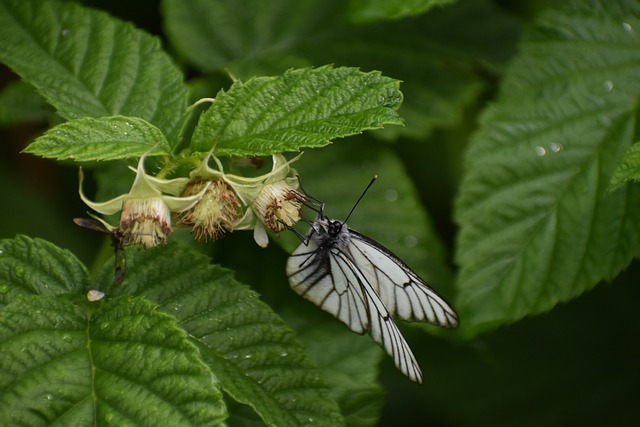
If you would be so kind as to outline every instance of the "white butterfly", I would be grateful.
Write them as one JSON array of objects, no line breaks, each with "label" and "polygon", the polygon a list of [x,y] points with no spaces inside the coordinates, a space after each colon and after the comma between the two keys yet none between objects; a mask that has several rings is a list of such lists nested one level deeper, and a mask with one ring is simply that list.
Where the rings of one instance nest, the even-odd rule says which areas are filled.
[{"label": "white butterfly", "polygon": [[414,382],[422,383],[422,373],[410,348],[392,318],[396,317],[405,320],[425,321],[438,325],[452,328],[458,325],[457,315],[449,305],[397,256],[373,240],[351,229],[343,222],[326,218],[323,209],[325,204],[320,204],[317,217],[302,242],[293,252],[288,260],[286,269],[291,288],[300,295],[336,317],[357,333],[362,334],[368,331],[372,338],[392,357],[397,368]]}]

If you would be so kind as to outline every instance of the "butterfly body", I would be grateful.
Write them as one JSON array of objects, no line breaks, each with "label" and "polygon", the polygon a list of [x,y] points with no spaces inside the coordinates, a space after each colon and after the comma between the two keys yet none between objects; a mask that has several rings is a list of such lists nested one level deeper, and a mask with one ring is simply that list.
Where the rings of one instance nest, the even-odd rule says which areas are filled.
[{"label": "butterfly body", "polygon": [[292,253],[287,263],[287,273],[291,287],[297,293],[330,313],[347,325],[353,331],[360,334],[368,333],[393,358],[397,368],[413,381],[421,383],[422,374],[413,354],[393,320],[393,316],[405,320],[426,321],[440,326],[457,327],[457,316],[448,304],[393,253],[373,240],[350,228],[343,222],[326,218],[321,205],[316,218],[303,241]]},{"label": "butterfly body", "polygon": [[314,239],[319,248],[323,250],[329,250],[333,248],[344,249],[348,244],[350,236],[350,231],[346,225],[340,221],[336,220],[329,220],[323,216],[317,218],[312,225],[313,232],[312,230],[307,237],[307,239]]}]

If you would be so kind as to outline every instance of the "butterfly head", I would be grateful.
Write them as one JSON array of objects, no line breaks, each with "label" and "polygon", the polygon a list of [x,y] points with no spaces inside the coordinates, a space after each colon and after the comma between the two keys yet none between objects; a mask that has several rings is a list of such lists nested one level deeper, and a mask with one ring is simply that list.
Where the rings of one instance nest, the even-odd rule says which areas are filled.
[{"label": "butterfly head", "polygon": [[323,216],[318,216],[318,218],[314,221],[312,229],[312,237],[321,248],[329,249],[335,247],[342,247],[347,244],[349,234],[348,227],[343,222],[336,220],[331,220]]},{"label": "butterfly head", "polygon": [[344,223],[340,221],[336,220],[329,220],[328,223],[327,232],[329,236],[332,239],[338,239],[344,227]]}]

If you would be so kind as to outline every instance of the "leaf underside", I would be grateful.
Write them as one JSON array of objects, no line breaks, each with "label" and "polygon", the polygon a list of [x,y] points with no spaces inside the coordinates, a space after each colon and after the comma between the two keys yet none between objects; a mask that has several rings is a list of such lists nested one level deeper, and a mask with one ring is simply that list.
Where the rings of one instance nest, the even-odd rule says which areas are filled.
[{"label": "leaf underside", "polygon": [[467,170],[456,205],[456,219],[461,228],[456,259],[460,265],[458,308],[461,312],[463,332],[470,335],[544,311],[581,294],[603,279],[610,279],[622,270],[639,251],[640,235],[637,218],[640,213],[640,190],[630,186],[609,195],[606,191],[610,176],[624,153],[635,139],[637,97],[640,92],[640,44],[634,29],[640,28],[638,4],[622,1],[574,3],[559,11],[548,11],[524,36],[520,53],[508,71],[498,100],[484,115],[466,157]]}]

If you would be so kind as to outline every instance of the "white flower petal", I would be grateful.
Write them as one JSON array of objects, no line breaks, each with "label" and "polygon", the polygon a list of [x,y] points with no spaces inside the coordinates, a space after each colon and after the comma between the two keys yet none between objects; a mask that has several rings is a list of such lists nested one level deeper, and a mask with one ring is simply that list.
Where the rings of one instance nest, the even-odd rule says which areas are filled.
[{"label": "white flower petal", "polygon": [[113,199],[103,202],[98,203],[90,200],[85,196],[82,189],[84,176],[81,167],[79,170],[79,194],[84,203],[86,204],[94,210],[104,215],[110,215],[119,212],[122,208],[123,203],[127,196],[128,195],[121,195]]},{"label": "white flower petal", "polygon": [[189,178],[184,177],[171,179],[170,180],[158,178],[151,176],[147,175],[147,180],[154,186],[158,189],[163,192],[171,195],[176,196],[180,195],[183,191],[186,185],[189,181]]},{"label": "white flower petal", "polygon": [[255,226],[254,231],[254,239],[255,241],[260,247],[265,248],[268,246],[269,240],[268,235],[264,226],[261,222],[258,221]]},{"label": "white flower petal", "polygon": [[198,193],[191,196],[184,197],[166,196],[162,196],[163,201],[165,202],[171,211],[176,213],[184,211],[194,206],[203,196],[211,184],[209,181],[205,187]]}]

